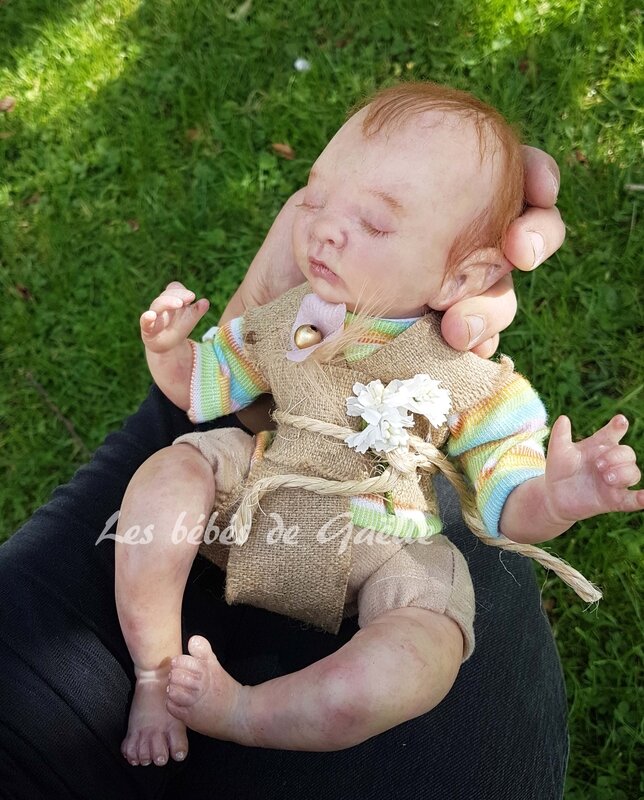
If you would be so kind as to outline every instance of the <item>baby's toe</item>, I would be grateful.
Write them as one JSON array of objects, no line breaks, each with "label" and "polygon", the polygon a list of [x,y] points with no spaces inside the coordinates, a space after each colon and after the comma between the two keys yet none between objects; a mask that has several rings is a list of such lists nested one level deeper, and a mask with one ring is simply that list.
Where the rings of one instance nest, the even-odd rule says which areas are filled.
[{"label": "baby's toe", "polygon": [[138,759],[141,766],[148,766],[152,760],[150,749],[150,736],[148,733],[142,732],[139,742],[138,753]]},{"label": "baby's toe", "polygon": [[188,750],[188,741],[185,727],[177,725],[175,729],[171,729],[168,734],[170,753],[173,759],[177,761],[183,761],[186,757]]},{"label": "baby's toe", "polygon": [[196,688],[200,682],[202,674],[202,670],[197,671],[183,668],[173,667],[170,673],[169,680],[169,685],[191,689]]},{"label": "baby's toe", "polygon": [[208,640],[201,636],[196,635],[191,637],[188,643],[188,649],[191,655],[201,661],[214,657],[214,655]]},{"label": "baby's toe", "polygon": [[170,682],[167,689],[167,695],[169,700],[178,705],[192,705],[198,698],[198,692],[196,687],[191,687],[183,685],[179,683]]},{"label": "baby's toe", "polygon": [[174,671],[177,669],[183,669],[187,671],[198,672],[201,670],[201,665],[193,656],[181,654],[173,658],[171,662],[171,670]]},{"label": "baby's toe", "polygon": [[159,732],[155,732],[152,738],[150,746],[150,751],[154,764],[158,766],[162,766],[166,764],[168,760],[168,750],[165,733]]},{"label": "baby's toe", "polygon": [[128,735],[122,744],[121,751],[124,756],[131,765],[139,765],[138,748],[138,734],[134,735]]}]

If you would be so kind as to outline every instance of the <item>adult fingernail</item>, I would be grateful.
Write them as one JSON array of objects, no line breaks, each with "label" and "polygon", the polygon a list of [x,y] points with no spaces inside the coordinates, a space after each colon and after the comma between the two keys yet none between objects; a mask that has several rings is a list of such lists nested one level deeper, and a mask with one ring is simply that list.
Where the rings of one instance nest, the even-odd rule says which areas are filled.
[{"label": "adult fingernail", "polygon": [[548,169],[551,178],[552,188],[554,195],[555,203],[557,198],[560,186],[559,178],[552,170]]},{"label": "adult fingernail", "polygon": [[534,269],[542,262],[545,252],[545,241],[542,235],[534,231],[529,231],[528,233],[533,253],[533,262],[531,268]]},{"label": "adult fingernail", "polygon": [[478,315],[465,316],[465,320],[468,328],[469,338],[468,348],[470,348],[476,344],[483,334],[485,327],[485,321],[483,317]]}]

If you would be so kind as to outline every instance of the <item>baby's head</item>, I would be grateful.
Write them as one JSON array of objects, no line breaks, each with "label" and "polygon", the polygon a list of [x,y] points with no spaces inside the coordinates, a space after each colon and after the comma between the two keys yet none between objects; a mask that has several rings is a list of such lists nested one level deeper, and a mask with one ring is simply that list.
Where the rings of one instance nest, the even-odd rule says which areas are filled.
[{"label": "baby's head", "polygon": [[503,237],[511,221],[520,214],[523,201],[523,170],[518,136],[497,111],[465,92],[429,83],[409,83],[383,90],[349,118],[315,162],[294,224],[293,239],[296,262],[317,293],[328,302],[345,303],[351,311],[358,305],[370,314],[393,317],[417,316],[426,306],[442,310],[460,299],[477,294],[495,282],[508,267],[502,253]]}]

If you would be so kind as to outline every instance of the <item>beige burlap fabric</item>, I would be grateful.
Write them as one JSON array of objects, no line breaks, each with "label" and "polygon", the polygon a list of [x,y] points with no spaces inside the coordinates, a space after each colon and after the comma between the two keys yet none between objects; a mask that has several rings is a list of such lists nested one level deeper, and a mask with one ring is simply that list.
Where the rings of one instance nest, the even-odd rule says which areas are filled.
[{"label": "beige burlap fabric", "polygon": [[[267,306],[251,310],[245,316],[245,342],[250,356],[271,387],[277,410],[358,430],[358,419],[346,416],[346,401],[356,380],[365,384],[378,377],[384,383],[425,372],[450,391],[453,411],[458,413],[494,393],[512,372],[511,362],[496,363],[453,351],[440,337],[440,316],[427,315],[389,344],[356,363],[313,364],[311,359],[299,364],[286,360],[290,331],[302,299],[311,289],[306,285],[293,290]],[[345,548],[338,548],[338,531],[348,523],[348,497],[323,497],[301,489],[280,488],[261,499],[261,510],[256,512],[248,541],[242,546],[224,546],[216,542],[201,547],[202,554],[227,569],[226,596],[229,603],[247,603],[306,621],[335,633],[342,619],[351,562],[351,543]],[[246,482],[248,486],[265,476],[294,474],[338,480],[361,480],[374,474],[374,456],[359,454],[337,440],[282,424],[264,457],[253,464]],[[393,491],[395,499],[415,509],[437,511],[429,480],[403,474]],[[411,432],[441,447],[448,436],[447,426],[432,430],[423,419]],[[296,545],[273,534],[281,519],[285,529],[297,525]],[[223,525],[235,504],[226,504],[219,517]]]}]

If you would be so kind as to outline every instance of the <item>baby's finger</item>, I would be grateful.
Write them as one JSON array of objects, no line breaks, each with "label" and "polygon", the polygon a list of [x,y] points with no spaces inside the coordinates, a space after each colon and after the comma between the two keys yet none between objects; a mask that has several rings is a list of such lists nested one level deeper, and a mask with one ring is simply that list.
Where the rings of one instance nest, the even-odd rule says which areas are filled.
[{"label": "baby's finger", "polygon": [[572,442],[572,432],[570,419],[566,416],[562,414],[553,424],[551,431],[548,448],[548,460],[555,460],[566,457],[568,453],[574,446]]},{"label": "baby's finger", "polygon": [[621,464],[610,467],[600,471],[602,478],[607,485],[617,488],[622,488],[634,486],[641,480],[641,472],[635,463],[630,464]]},{"label": "baby's finger", "polygon": [[165,329],[169,323],[169,315],[167,311],[163,311],[158,314],[152,310],[148,310],[141,315],[140,320],[140,324],[141,334],[144,339],[152,338]]},{"label": "baby's finger", "polygon": [[169,283],[164,292],[165,293],[181,298],[184,304],[192,303],[195,298],[194,292],[188,289],[179,282],[174,280],[173,282]]},{"label": "baby's finger", "polygon": [[617,445],[613,447],[607,447],[600,452],[596,459],[596,466],[601,471],[605,471],[613,467],[636,463],[636,455],[634,451],[631,447],[624,445]]},{"label": "baby's finger", "polygon": [[[593,445],[602,450],[607,447],[610,447],[617,444],[627,432],[629,425],[627,418],[623,414],[618,414],[611,419],[608,423],[594,433],[589,439]],[[604,452],[600,453],[603,457]]]},{"label": "baby's finger", "polygon": [[634,512],[644,509],[644,489],[629,491],[625,491],[622,496],[618,505],[614,510],[625,512]]},{"label": "baby's finger", "polygon": [[185,307],[181,313],[175,315],[172,321],[172,329],[177,335],[188,337],[198,322],[208,310],[209,306],[209,301],[203,298],[189,306]]},{"label": "baby's finger", "polygon": [[149,308],[157,313],[165,311],[177,310],[183,307],[184,304],[183,299],[175,295],[164,291],[161,295],[154,299]]},{"label": "baby's finger", "polygon": [[151,336],[157,326],[158,314],[152,310],[147,310],[140,316],[140,327],[143,334]]}]

